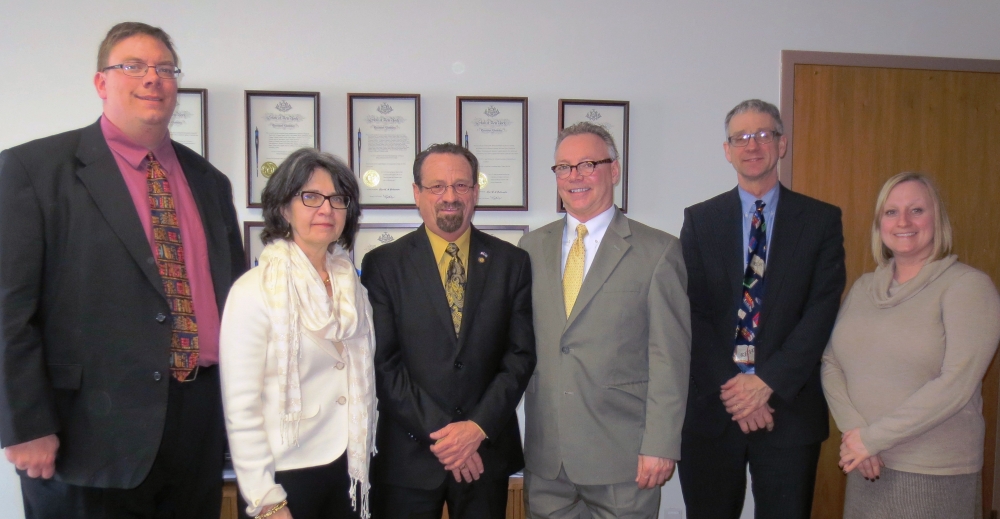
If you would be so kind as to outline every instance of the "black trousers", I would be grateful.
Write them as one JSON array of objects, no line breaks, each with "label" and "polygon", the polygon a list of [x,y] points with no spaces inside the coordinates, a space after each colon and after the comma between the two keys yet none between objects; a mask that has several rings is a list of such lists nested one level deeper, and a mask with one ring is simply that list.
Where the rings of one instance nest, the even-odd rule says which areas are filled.
[{"label": "black trousers", "polygon": [[214,366],[200,369],[195,381],[180,383],[171,377],[163,438],[156,457],[146,479],[133,489],[110,489],[75,486],[58,481],[30,478],[19,470],[26,519],[219,519],[221,510],[223,457],[225,445],[225,436],[218,369]]},{"label": "black trousers", "polygon": [[820,443],[801,446],[775,447],[767,443],[764,430],[745,434],[734,421],[719,438],[710,438],[685,431],[682,436],[681,459],[678,468],[682,492],[689,519],[739,519],[745,499],[747,465],[749,464],[756,519],[809,519],[811,510]]},{"label": "black trousers", "polygon": [[[275,482],[281,485],[287,494],[288,508],[295,519],[349,519],[360,518],[360,514],[354,511],[349,494],[351,481],[348,472],[347,454],[346,450],[338,459],[326,465],[283,471],[275,471]],[[240,517],[246,518],[246,504],[241,495],[239,501]],[[357,510],[361,511],[361,496],[360,489],[357,498]]]},{"label": "black trousers", "polygon": [[435,489],[429,490],[408,488],[381,483],[373,487],[373,519],[440,519],[445,501],[447,502],[450,519],[505,519],[509,479],[505,478],[490,480],[481,479],[470,483],[457,483],[449,472],[442,485]]}]

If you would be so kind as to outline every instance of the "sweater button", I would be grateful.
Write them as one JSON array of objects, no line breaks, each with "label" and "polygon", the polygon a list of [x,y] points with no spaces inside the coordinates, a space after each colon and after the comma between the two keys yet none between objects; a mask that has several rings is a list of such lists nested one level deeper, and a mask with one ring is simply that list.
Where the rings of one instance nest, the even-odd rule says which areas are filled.
[{"label": "sweater button", "polygon": [[342,396],[337,399],[337,403],[341,405],[345,405],[347,402],[347,400],[345,396]]},{"label": "sweater button", "polygon": [[342,362],[337,362],[337,363],[335,366],[337,370],[342,370],[345,368],[345,364]]}]

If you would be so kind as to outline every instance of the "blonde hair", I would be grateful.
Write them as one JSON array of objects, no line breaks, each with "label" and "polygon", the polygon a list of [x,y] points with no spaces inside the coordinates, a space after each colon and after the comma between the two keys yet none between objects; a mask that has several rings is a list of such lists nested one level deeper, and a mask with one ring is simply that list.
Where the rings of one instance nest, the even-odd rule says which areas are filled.
[{"label": "blonde hair", "polygon": [[941,259],[948,256],[952,249],[952,229],[949,218],[936,185],[927,175],[917,172],[902,172],[888,179],[881,189],[876,202],[873,222],[871,230],[871,243],[873,256],[879,266],[887,266],[893,255],[891,250],[886,247],[881,238],[880,227],[881,220],[887,199],[893,188],[902,183],[912,181],[918,182],[925,186],[931,199],[935,214],[934,225],[933,250],[929,261]]}]

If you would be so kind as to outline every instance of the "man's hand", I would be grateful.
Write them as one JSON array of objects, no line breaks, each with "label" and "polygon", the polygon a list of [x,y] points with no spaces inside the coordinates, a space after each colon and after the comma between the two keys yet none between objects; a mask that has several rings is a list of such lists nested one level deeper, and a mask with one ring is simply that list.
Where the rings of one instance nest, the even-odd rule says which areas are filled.
[{"label": "man's hand", "polygon": [[54,475],[56,455],[60,444],[57,436],[53,434],[4,448],[6,457],[17,469],[26,471],[27,477],[49,479]]},{"label": "man's hand", "polygon": [[637,477],[636,479],[639,489],[650,489],[656,486],[661,486],[672,476],[675,466],[675,460],[643,455],[639,454],[638,459]]},{"label": "man's hand", "polygon": [[738,422],[743,433],[747,434],[751,432],[766,428],[767,431],[772,431],[774,427],[773,417],[774,409],[767,404],[757,409],[745,418],[740,420],[732,419]]},{"label": "man's hand", "polygon": [[430,434],[430,438],[437,442],[429,448],[444,466],[446,470],[453,471],[465,464],[470,456],[475,453],[486,436],[477,424],[471,421],[463,421],[449,424],[443,428]]},{"label": "man's hand", "polygon": [[838,464],[843,470],[845,474],[849,473],[870,457],[871,455],[860,439],[860,428],[855,428],[843,433],[840,449],[841,458]]},{"label": "man's hand", "polygon": [[768,400],[773,393],[772,389],[758,377],[753,374],[744,374],[740,373],[721,386],[721,392],[720,396],[728,412],[733,415],[733,419],[737,421],[744,420],[759,408],[767,404]]},{"label": "man's hand", "polygon": [[464,480],[466,483],[470,483],[475,480],[478,480],[484,471],[484,467],[480,455],[475,451],[468,459],[467,461],[458,468],[452,470],[452,474],[456,481],[460,483]]}]

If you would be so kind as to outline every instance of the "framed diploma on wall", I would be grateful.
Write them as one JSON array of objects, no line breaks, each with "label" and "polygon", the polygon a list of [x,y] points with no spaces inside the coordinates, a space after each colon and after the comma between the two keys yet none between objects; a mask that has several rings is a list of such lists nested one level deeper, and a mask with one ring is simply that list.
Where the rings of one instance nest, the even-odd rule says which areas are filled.
[{"label": "framed diploma on wall", "polygon": [[261,207],[261,193],[267,181],[284,159],[293,152],[304,147],[319,149],[320,137],[319,114],[320,100],[318,92],[245,91],[248,207]]},{"label": "framed diploma on wall", "polygon": [[420,94],[374,94],[348,93],[348,145],[350,165],[359,179],[361,208],[403,208],[415,206],[412,193],[412,168],[416,154],[420,152]]},{"label": "framed diploma on wall", "polygon": [[[570,99],[560,99],[558,103],[559,125],[559,131],[578,122],[590,122],[606,129],[613,137],[619,152],[619,161],[621,174],[619,183],[615,186],[614,195],[614,202],[623,212],[627,212],[628,196],[629,132],[629,101],[586,100]],[[565,212],[562,201],[557,195],[557,211]]]},{"label": "framed diploma on wall", "polygon": [[361,223],[355,238],[354,246],[351,255],[356,269],[360,270],[364,256],[374,248],[394,241],[417,229],[421,225],[417,223]]},{"label": "framed diploma on wall", "polygon": [[477,206],[480,210],[528,210],[528,99],[524,97],[457,97],[457,129],[456,142],[471,151],[479,161],[477,180],[479,184],[479,202]]},{"label": "framed diploma on wall", "polygon": [[179,88],[175,109],[168,126],[171,139],[188,147],[207,159],[208,155],[207,90],[192,88]]},{"label": "framed diploma on wall", "polygon": [[528,231],[528,225],[476,225],[475,227],[479,230],[512,244],[517,247],[519,241]]},{"label": "framed diploma on wall", "polygon": [[259,259],[264,247],[263,243],[261,242],[260,235],[265,225],[263,221],[245,221],[243,230],[244,244],[244,249],[246,253],[247,269],[257,266]]}]

